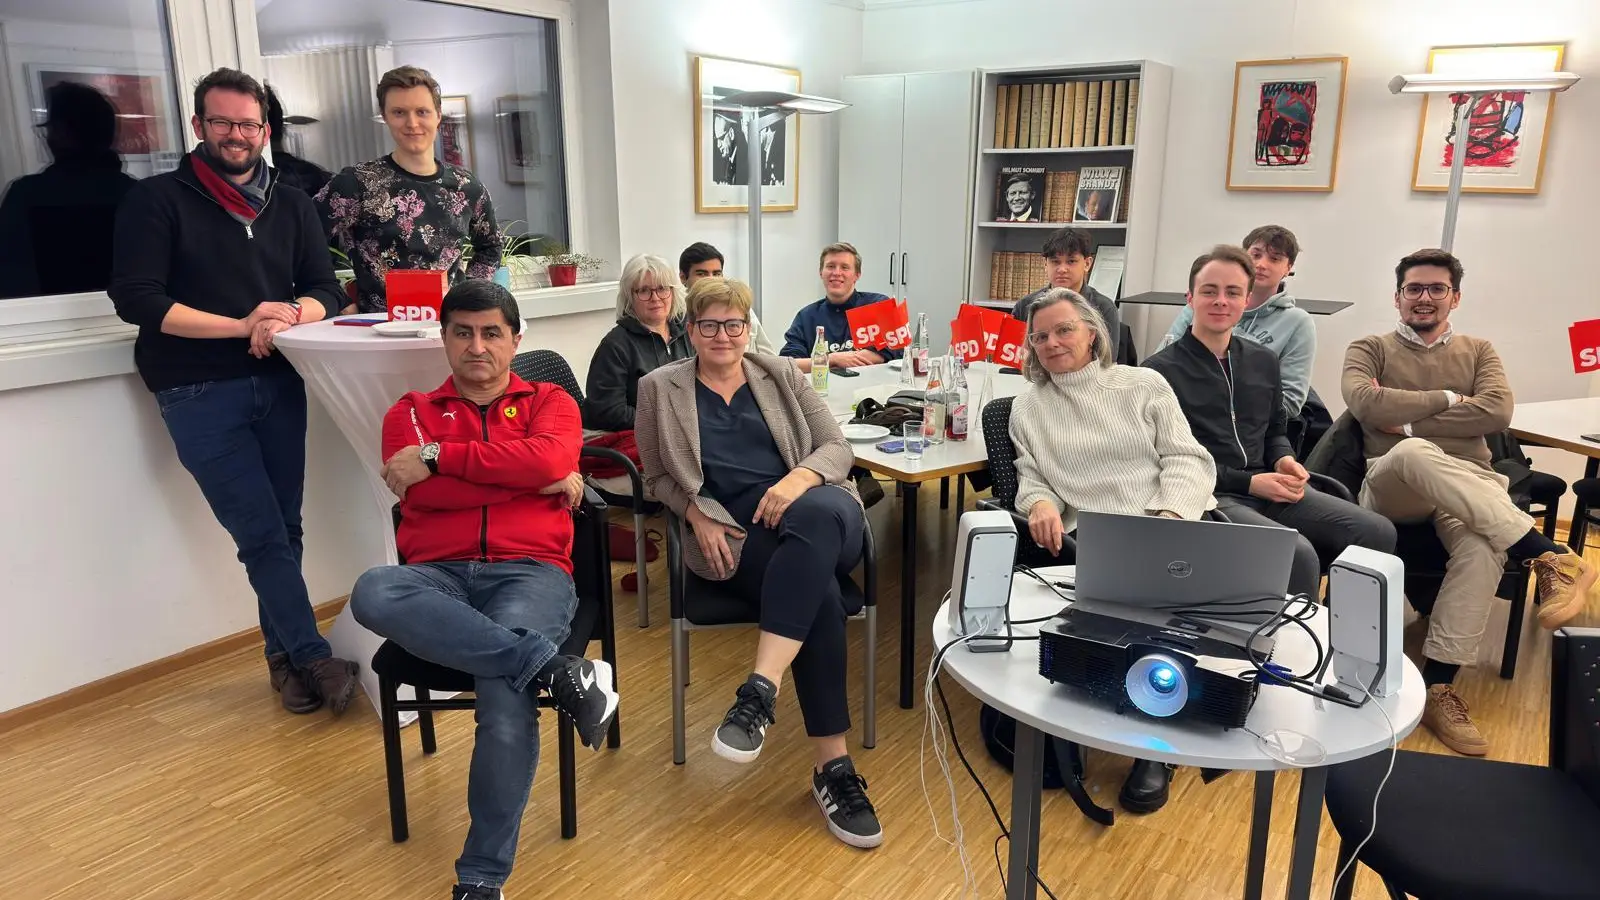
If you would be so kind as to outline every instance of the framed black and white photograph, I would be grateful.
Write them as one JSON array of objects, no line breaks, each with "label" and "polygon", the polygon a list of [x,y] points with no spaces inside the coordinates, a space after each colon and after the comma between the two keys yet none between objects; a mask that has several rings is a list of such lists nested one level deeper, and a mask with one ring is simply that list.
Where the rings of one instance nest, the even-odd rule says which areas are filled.
[{"label": "framed black and white photograph", "polygon": [[441,98],[440,122],[436,138],[435,155],[445,163],[470,170],[475,169],[470,128],[470,109],[468,97],[463,95],[446,95]]},{"label": "framed black and white photograph", "polygon": [[[747,141],[740,111],[720,104],[725,97],[745,91],[762,90],[800,91],[800,72],[795,69],[702,56],[694,57],[695,109],[695,166],[696,212],[747,212],[750,166]],[[788,212],[798,208],[799,119],[796,115],[762,130],[759,171],[763,212]]]},{"label": "framed black and white photograph", "polygon": [[500,96],[496,101],[496,132],[503,180],[514,185],[540,185],[546,165],[554,165],[558,158],[552,142],[559,139],[559,134],[550,130],[550,124],[557,122],[550,94]]}]

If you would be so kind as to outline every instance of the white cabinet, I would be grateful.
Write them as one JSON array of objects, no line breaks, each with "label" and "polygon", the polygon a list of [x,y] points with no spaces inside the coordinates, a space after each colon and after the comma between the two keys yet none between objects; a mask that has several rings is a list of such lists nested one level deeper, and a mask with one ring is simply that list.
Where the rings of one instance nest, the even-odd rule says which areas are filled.
[{"label": "white cabinet", "polygon": [[842,98],[853,105],[841,112],[840,157],[839,239],[854,244],[864,258],[860,289],[907,298],[911,316],[928,313],[933,351],[942,353],[949,340],[949,325],[967,294],[976,102],[975,73],[971,71],[845,77]]}]

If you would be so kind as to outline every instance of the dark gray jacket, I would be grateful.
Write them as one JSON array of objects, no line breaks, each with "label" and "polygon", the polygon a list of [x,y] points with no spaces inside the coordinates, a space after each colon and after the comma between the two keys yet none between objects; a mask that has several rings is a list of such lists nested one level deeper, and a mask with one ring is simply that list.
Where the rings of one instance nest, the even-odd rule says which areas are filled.
[{"label": "dark gray jacket", "polygon": [[[1104,320],[1107,328],[1107,334],[1114,357],[1116,355],[1121,332],[1119,313],[1115,304],[1112,300],[1086,283],[1080,293],[1095,307]],[[1026,323],[1029,306],[1050,290],[1052,286],[1048,285],[1027,295],[1018,301],[1012,311],[1012,316]]]},{"label": "dark gray jacket", "polygon": [[693,354],[682,319],[669,322],[670,341],[665,341],[632,316],[623,316],[597,346],[589,368],[582,412],[583,427],[587,429],[613,432],[634,430],[639,379],[666,363],[687,358]]}]

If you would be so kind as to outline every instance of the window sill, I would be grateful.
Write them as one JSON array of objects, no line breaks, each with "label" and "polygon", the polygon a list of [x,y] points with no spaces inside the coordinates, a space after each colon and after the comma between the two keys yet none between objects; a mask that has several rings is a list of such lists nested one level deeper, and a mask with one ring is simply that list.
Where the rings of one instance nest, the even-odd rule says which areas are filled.
[{"label": "window sill", "polygon": [[[0,392],[31,387],[135,373],[131,348],[138,329],[117,320],[107,294],[83,294],[0,301]],[[530,289],[514,291],[522,317],[528,321],[591,312],[615,310],[617,281],[585,283],[567,287]]]}]

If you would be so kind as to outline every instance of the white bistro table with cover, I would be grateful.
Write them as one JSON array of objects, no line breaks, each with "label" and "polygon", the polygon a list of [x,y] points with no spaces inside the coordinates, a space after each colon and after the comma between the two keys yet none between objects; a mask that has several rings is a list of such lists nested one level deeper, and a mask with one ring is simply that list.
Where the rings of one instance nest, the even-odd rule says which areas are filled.
[{"label": "white bistro table with cover", "polygon": [[[1414,729],[1421,717],[1425,693],[1419,670],[1407,659],[1401,689],[1395,696],[1373,698],[1357,710],[1277,686],[1262,685],[1244,729],[1228,729],[1149,717],[1132,711],[1120,715],[1110,704],[1063,685],[1053,684],[1040,675],[1037,640],[1015,641],[1007,652],[970,652],[963,646],[950,648],[941,667],[976,698],[1016,720],[1007,896],[1015,900],[1037,896],[1030,869],[1048,882],[1048,872],[1038,872],[1041,796],[1047,735],[1120,755],[1183,766],[1256,772],[1245,893],[1247,900],[1262,897],[1274,774],[1279,769],[1302,768],[1287,894],[1293,900],[1309,899],[1328,766],[1384,752]],[[1052,589],[1029,577],[1019,576],[1013,580],[1008,619],[1018,621],[1050,616],[1069,604]],[[1315,645],[1298,627],[1279,630],[1273,661],[1301,673],[1315,660]],[[1302,736],[1318,743],[1323,753],[1300,767],[1273,756],[1259,736],[1285,741]],[[933,621],[933,640],[941,648],[955,638],[948,625],[948,600]],[[1035,570],[1047,580],[1074,579],[1074,565]],[[1328,616],[1325,607],[1307,623],[1325,642]],[[1037,635],[1038,625],[1018,625],[1011,630],[1017,635]]]},{"label": "white bistro table with cover", "polygon": [[[986,470],[989,463],[978,404],[980,386],[986,373],[991,379],[993,398],[1010,397],[1021,393],[1028,384],[1019,374],[1000,374],[1000,365],[980,362],[967,367],[972,409],[969,419],[969,437],[963,441],[950,441],[926,446],[920,459],[908,460],[903,453],[886,453],[876,448],[877,440],[852,444],[856,465],[897,482],[902,502],[901,635],[899,704],[908,710],[914,706],[916,619],[915,615],[917,560],[917,514],[919,490],[924,483]],[[903,383],[899,363],[887,363],[853,369],[857,377],[830,376],[827,404],[842,424],[852,417],[856,401],[869,395],[881,401],[901,389],[923,389],[925,378],[913,384]]]},{"label": "white bistro table with cover", "polygon": [[[371,565],[398,563],[391,512],[396,499],[380,477],[381,432],[384,415],[406,393],[414,390],[432,391],[451,373],[436,326],[425,336],[384,336],[369,326],[342,326],[334,319],[298,326],[276,335],[275,344],[301,375],[309,391],[322,404],[349,443],[367,474],[374,500],[375,520],[382,523],[386,559],[369,561]],[[376,675],[371,672],[370,661],[384,640],[356,622],[347,606],[338,616],[328,638],[335,656],[360,663],[360,680],[369,700],[376,706],[379,695]]]}]

